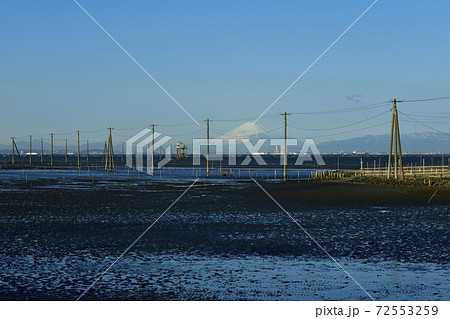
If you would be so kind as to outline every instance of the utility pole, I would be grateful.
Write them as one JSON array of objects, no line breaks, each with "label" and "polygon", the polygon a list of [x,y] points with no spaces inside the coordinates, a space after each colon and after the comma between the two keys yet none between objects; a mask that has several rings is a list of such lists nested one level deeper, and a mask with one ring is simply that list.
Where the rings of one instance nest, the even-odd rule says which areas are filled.
[{"label": "utility pole", "polygon": [[14,165],[15,165],[15,144],[14,137],[11,137],[12,145],[12,153],[11,164]]},{"label": "utility pole", "polygon": [[283,179],[285,183],[287,180],[287,116],[292,114],[285,112],[281,114],[284,118],[284,160],[283,167],[284,177]]},{"label": "utility pole", "polygon": [[86,163],[89,163],[89,140],[87,140],[86,149]]},{"label": "utility pole", "polygon": [[12,165],[15,165],[15,151],[16,151],[18,156],[21,163],[22,169],[24,166],[24,164],[18,148],[16,143],[15,142],[15,138],[13,137],[11,137],[12,143],[12,155],[11,162],[12,160]]},{"label": "utility pole", "polygon": [[206,163],[206,175],[208,179],[209,177],[209,138],[209,121],[210,123],[209,119],[206,119],[207,131],[207,146]]},{"label": "utility pole", "polygon": [[30,135],[29,138],[30,149],[29,152],[29,162],[31,168],[32,166],[32,135]]},{"label": "utility pole", "polygon": [[113,170],[115,169],[114,156],[113,148],[112,135],[112,129],[110,126],[109,131],[109,135],[106,152],[105,169],[106,170]]},{"label": "utility pole", "polygon": [[124,142],[122,142],[122,147],[121,160],[123,163],[124,159]]},{"label": "utility pole", "polygon": [[79,170],[80,168],[80,132],[78,129],[77,134],[77,166]]},{"label": "utility pole", "polygon": [[155,174],[154,173],[154,151],[155,135],[155,124],[150,125],[152,126],[152,152],[151,169],[151,175]]},{"label": "utility pole", "polygon": [[65,142],[65,164],[69,163],[68,162],[68,141],[66,137]]},{"label": "utility pole", "polygon": [[104,152],[102,160],[105,162],[105,166],[106,165],[107,159],[107,143],[105,140],[104,147]]},{"label": "utility pole", "polygon": [[53,133],[49,134],[51,135],[51,161],[50,165],[51,163],[51,168],[53,168],[53,138],[54,134]]},{"label": "utility pole", "polygon": [[42,166],[44,162],[43,155],[44,150],[43,149],[43,139],[41,136],[41,164]]},{"label": "utility pole", "polygon": [[404,174],[402,158],[402,150],[401,145],[400,132],[398,118],[397,103],[403,102],[395,99],[388,101],[393,103],[393,107],[392,112],[393,110],[391,129],[390,143],[388,165],[388,180],[391,176],[392,166],[392,149],[394,143],[394,178],[398,180],[398,172],[400,168],[400,179],[404,179]]}]

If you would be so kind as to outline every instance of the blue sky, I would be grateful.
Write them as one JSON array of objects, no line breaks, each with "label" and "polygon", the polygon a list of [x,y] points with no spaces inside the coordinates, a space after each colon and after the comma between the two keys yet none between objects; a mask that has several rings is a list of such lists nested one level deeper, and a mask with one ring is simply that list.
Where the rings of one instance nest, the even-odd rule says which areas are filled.
[{"label": "blue sky", "polygon": [[[79,0],[80,4],[183,105],[203,127],[203,119],[255,119],[366,9],[373,1],[142,1],[107,1]],[[116,128],[116,140],[123,140],[149,123],[180,126],[159,126],[161,132],[178,137],[203,137],[203,133],[187,134],[201,129],[106,36],[73,1],[1,1],[0,3],[0,35],[2,42],[0,53],[0,143],[7,144],[11,135],[22,139],[28,135],[48,137],[48,133],[53,132],[60,138],[71,137],[79,129],[91,140],[103,140],[106,126]],[[397,1],[379,0],[365,16],[281,99],[266,113],[322,111],[364,105],[386,101],[392,98],[409,99],[450,96],[450,1]],[[344,126],[370,117],[390,108],[389,104],[380,108],[342,114],[292,115],[288,120],[297,127],[310,128],[314,130],[289,129],[290,136],[301,138],[312,137],[320,141],[372,134],[385,134],[389,129],[390,113],[344,129],[319,131],[323,128]],[[427,112],[450,117],[449,100],[420,103],[405,103],[399,106],[404,112]],[[276,134],[281,134],[282,118],[270,116],[259,123]],[[418,118],[439,130],[450,131],[450,119]],[[211,124],[217,135],[240,125],[243,121],[215,122]],[[400,124],[404,132],[431,131],[419,124],[405,121]]]}]

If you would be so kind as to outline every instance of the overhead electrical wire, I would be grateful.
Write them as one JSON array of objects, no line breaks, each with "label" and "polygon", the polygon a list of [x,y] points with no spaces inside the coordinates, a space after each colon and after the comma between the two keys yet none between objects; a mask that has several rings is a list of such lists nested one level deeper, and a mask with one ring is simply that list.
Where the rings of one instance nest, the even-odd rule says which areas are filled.
[{"label": "overhead electrical wire", "polygon": [[450,99],[450,96],[446,97],[440,97],[432,98],[420,99],[404,100],[401,102],[421,102],[432,101],[441,100]]},{"label": "overhead electrical wire", "polygon": [[328,131],[335,130],[352,126],[365,122],[378,117],[388,112],[389,112],[389,109],[378,114],[362,120],[352,123],[345,125],[340,126],[331,128],[304,128],[291,124],[289,124],[289,127],[293,127],[302,130],[322,131]]},{"label": "overhead electrical wire", "polygon": [[376,108],[387,105],[389,103],[387,102],[380,102],[378,103],[360,106],[351,107],[338,109],[332,109],[321,111],[301,112],[290,112],[290,114],[308,115],[317,114],[326,114],[341,113],[345,113],[349,112],[366,110]]},{"label": "overhead electrical wire", "polygon": [[422,122],[417,120],[402,112],[398,111],[401,114],[407,117],[413,121],[426,127],[433,130],[443,134],[448,135],[450,136],[450,133],[445,132],[428,125]]},{"label": "overhead electrical wire", "polygon": [[342,135],[355,132],[357,131],[361,131],[376,127],[383,126],[381,125],[386,125],[391,123],[390,121],[386,121],[386,122],[381,123],[370,126],[365,127],[363,128],[359,128],[348,131],[342,132],[336,132],[328,134],[316,136],[313,136],[316,138],[332,136],[338,135]]}]

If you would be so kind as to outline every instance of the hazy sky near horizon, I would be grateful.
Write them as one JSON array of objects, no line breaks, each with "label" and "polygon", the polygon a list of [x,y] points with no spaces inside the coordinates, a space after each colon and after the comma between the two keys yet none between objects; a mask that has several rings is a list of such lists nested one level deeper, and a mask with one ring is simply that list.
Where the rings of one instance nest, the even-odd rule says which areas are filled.
[{"label": "hazy sky near horizon", "polygon": [[[105,1],[83,0],[77,1],[202,125],[198,127],[72,0],[58,1],[15,1],[0,2],[0,35],[2,42],[0,53],[0,144],[7,144],[11,135],[23,140],[28,135],[48,138],[49,133],[54,132],[59,140],[74,137],[75,130],[81,130],[84,138],[102,141],[108,127],[115,127],[116,140],[124,140],[150,123],[160,124],[160,132],[179,138],[203,137],[204,119],[238,119],[243,121],[215,121],[211,123],[212,135],[219,135],[257,117],[374,1],[324,1]],[[267,113],[259,123],[276,135],[282,135],[282,117],[274,115],[281,112],[311,112],[356,107],[387,101],[392,98],[417,99],[450,96],[450,1],[435,1],[379,0]],[[329,114],[296,114],[289,117],[291,137],[331,140],[371,134],[386,134],[389,129],[391,105],[386,105],[356,112]],[[430,127],[414,122],[410,118],[400,115],[402,132],[432,131],[429,127],[450,132],[450,100],[399,104],[400,110],[412,114]],[[373,117],[362,123],[346,126]]]}]

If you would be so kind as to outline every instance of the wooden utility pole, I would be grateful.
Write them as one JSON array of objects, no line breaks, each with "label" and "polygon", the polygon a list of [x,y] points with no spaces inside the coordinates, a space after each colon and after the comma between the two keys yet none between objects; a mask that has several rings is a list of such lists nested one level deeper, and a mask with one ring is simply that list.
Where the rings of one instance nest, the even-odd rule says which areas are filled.
[{"label": "wooden utility pole", "polygon": [[17,151],[17,154],[21,163],[22,169],[23,167],[23,162],[19,151],[16,143],[15,142],[15,138],[13,137],[11,137],[12,143],[12,155],[11,162],[12,160],[12,165],[15,165],[15,151]]},{"label": "wooden utility pole", "polygon": [[30,149],[29,150],[29,164],[31,168],[32,166],[32,135],[30,135],[29,138]]},{"label": "wooden utility pole", "polygon": [[122,146],[121,159],[122,163],[124,160],[124,142],[122,142]]},{"label": "wooden utility pole", "polygon": [[104,151],[102,161],[104,161],[106,165],[107,157],[107,143],[105,140],[104,147]]},{"label": "wooden utility pole", "polygon": [[87,140],[86,149],[86,163],[89,163],[89,140]]},{"label": "wooden utility pole", "polygon": [[209,119],[206,119],[207,131],[207,146],[206,163],[206,175],[208,179],[209,177]]},{"label": "wooden utility pole", "polygon": [[12,153],[11,164],[14,165],[15,165],[15,144],[14,137],[11,137],[12,145],[11,143],[12,147]]},{"label": "wooden utility pole", "polygon": [[397,179],[399,178],[398,174],[400,170],[400,179],[404,180],[404,174],[402,157],[402,153],[400,133],[398,118],[397,103],[403,102],[395,99],[394,100],[389,101],[393,103],[393,107],[392,112],[393,110],[391,129],[390,143],[388,165],[388,174],[387,178],[389,179],[391,177],[392,165],[392,149],[394,143],[394,178]]},{"label": "wooden utility pole", "polygon": [[155,174],[154,173],[154,151],[155,135],[155,126],[154,124],[150,125],[152,126],[152,152],[151,169],[151,175]]},{"label": "wooden utility pole", "polygon": [[49,134],[51,135],[51,161],[50,165],[51,163],[51,168],[53,168],[53,138],[54,134],[53,133]]},{"label": "wooden utility pole", "polygon": [[77,134],[77,166],[79,170],[80,168],[80,132],[78,129]]},{"label": "wooden utility pole", "polygon": [[68,162],[68,141],[66,137],[65,142],[65,164],[69,163]]},{"label": "wooden utility pole", "polygon": [[114,156],[113,148],[112,135],[112,129],[110,126],[109,130],[109,134],[108,141],[106,149],[105,160],[105,170],[110,171],[108,170],[113,170],[115,169]]},{"label": "wooden utility pole", "polygon": [[44,162],[44,158],[43,157],[44,153],[43,146],[43,139],[41,136],[41,166]]},{"label": "wooden utility pole", "polygon": [[283,169],[284,175],[283,179],[286,183],[287,179],[287,116],[292,114],[285,112],[280,115],[284,116],[284,156]]}]

